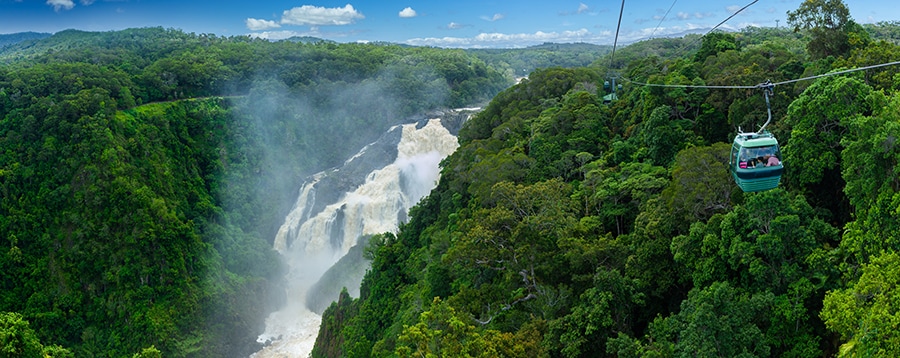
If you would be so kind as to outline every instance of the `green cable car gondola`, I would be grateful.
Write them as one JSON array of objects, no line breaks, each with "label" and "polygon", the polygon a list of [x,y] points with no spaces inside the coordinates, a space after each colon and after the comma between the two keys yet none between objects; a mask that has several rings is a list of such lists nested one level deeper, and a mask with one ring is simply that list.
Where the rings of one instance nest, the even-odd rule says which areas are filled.
[{"label": "green cable car gondola", "polygon": [[617,94],[617,90],[621,91],[623,87],[621,84],[616,85],[616,77],[612,75],[612,84],[610,84],[610,81],[605,81],[603,86],[605,91],[609,92],[607,95],[603,96],[603,103],[606,104],[610,104],[610,103],[618,100],[619,98]]},{"label": "green cable car gondola", "polygon": [[730,160],[731,171],[735,181],[744,192],[762,191],[776,188],[779,184],[784,169],[777,140],[771,133],[765,131],[761,133],[739,133],[734,140]]},{"label": "green cable car gondola", "polygon": [[772,134],[765,130],[765,126],[771,121],[771,108],[769,104],[769,95],[773,85],[769,84],[763,86],[768,110],[768,120],[758,132],[747,133],[739,132],[733,142],[729,163],[730,169],[733,177],[738,186],[745,192],[753,192],[774,189],[779,185],[784,168],[780,151],[777,140]]}]

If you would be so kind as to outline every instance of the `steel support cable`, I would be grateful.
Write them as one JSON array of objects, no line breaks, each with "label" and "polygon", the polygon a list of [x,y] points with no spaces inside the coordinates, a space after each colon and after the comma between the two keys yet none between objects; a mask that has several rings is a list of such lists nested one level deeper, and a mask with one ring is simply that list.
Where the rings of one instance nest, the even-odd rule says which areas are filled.
[{"label": "steel support cable", "polygon": [[834,72],[813,76],[797,79],[784,81],[773,83],[773,85],[778,85],[785,84],[807,80],[817,79],[818,78],[830,76],[843,74],[853,72],[894,65],[900,64],[900,60],[892,62],[874,65],[868,66],[845,70]]},{"label": "steel support cable", "polygon": [[[755,0],[741,8],[719,23],[704,34],[690,43],[686,45],[681,47],[681,49],[677,52],[683,54],[686,49],[694,45],[698,41],[710,33],[715,30],[729,20],[741,12],[757,2],[759,0]],[[674,6],[675,2],[673,2],[672,7]],[[680,57],[680,54],[677,56],[675,57]],[[657,28],[660,26],[658,24]]]},{"label": "steel support cable", "polygon": [[810,80],[837,75],[877,68],[900,64],[900,61],[885,63],[827,73],[819,75],[806,77],[771,83],[771,81],[750,86],[742,85],[678,85],[656,84],[637,82],[624,77],[621,78],[630,83],[637,85],[653,87],[680,88],[697,88],[720,89],[742,89],[769,88],[780,85],[792,83],[806,80]]},{"label": "steel support cable", "polygon": [[690,43],[686,46],[681,49],[689,48],[689,47],[694,45],[698,41],[710,33],[715,30],[720,26],[752,5],[760,0],[754,0],[737,11],[722,21],[703,35]]},{"label": "steel support cable", "polygon": [[679,88],[697,88],[720,89],[752,89],[757,88],[761,85],[744,86],[724,85],[675,85],[659,84],[645,83],[634,81],[624,77],[621,78],[628,82],[636,85],[652,87]]},{"label": "steel support cable", "polygon": [[652,37],[656,34],[655,33],[660,27],[662,23],[670,12],[674,6],[677,2],[677,0],[674,0],[672,4],[671,4],[669,8],[661,19],[657,26],[654,30],[649,37],[650,38],[654,38]]},{"label": "steel support cable", "polygon": [[611,69],[613,66],[613,62],[619,34],[621,23],[622,18],[624,10],[625,0],[622,0],[617,26],[616,33],[614,40],[614,44],[610,58],[610,63],[609,68]]}]

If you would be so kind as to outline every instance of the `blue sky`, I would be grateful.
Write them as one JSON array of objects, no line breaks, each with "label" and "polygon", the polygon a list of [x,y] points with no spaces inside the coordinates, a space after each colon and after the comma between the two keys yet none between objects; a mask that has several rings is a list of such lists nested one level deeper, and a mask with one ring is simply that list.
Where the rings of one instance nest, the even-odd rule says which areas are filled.
[{"label": "blue sky", "polygon": [[[271,39],[279,39],[295,36],[313,36],[340,42],[381,41],[430,46],[472,48],[498,47],[502,48],[521,47],[548,42],[585,42],[599,44],[613,44],[621,1],[562,0],[548,1],[525,0],[513,1],[485,0],[428,1],[362,0],[323,1],[315,0],[274,1],[186,0],[0,0],[0,34],[29,31],[55,32],[67,29],[102,31],[159,26],[197,33],[211,33],[222,36],[248,35]],[[618,42],[622,43],[689,31],[704,32],[753,1],[679,0],[626,0]],[[750,26],[786,26],[786,12],[798,8],[802,0],[759,0],[726,23],[722,28],[737,29]],[[886,5],[884,0],[844,0],[856,22],[900,21],[900,7]]]}]

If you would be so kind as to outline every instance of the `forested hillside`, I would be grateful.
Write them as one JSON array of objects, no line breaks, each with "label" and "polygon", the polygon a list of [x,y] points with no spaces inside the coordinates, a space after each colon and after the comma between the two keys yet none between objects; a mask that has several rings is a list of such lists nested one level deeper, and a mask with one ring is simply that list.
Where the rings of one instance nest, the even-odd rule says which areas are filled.
[{"label": "forested hillside", "polygon": [[[397,234],[386,233],[369,241],[373,264],[363,281],[359,300],[344,295],[326,311],[313,356],[644,357],[748,357],[899,356],[900,230],[900,66],[895,65],[800,81],[804,77],[898,61],[900,46],[870,37],[880,30],[855,24],[841,2],[808,1],[788,17],[797,34],[787,29],[752,29],[738,33],[713,33],[701,38],[661,39],[635,44],[621,51],[622,67],[607,57],[586,68],[536,70],[523,82],[502,92],[460,131],[460,148],[443,162],[440,185],[411,212],[411,218]],[[761,89],[720,89],[701,86],[751,86],[768,81],[777,83],[771,103],[774,122],[768,127],[781,142],[785,173],[779,188],[746,194],[736,186],[727,168],[731,141],[738,128],[755,130],[767,120],[767,106]],[[624,85],[617,102],[602,104],[603,82],[616,72]]]},{"label": "forested hillside", "polygon": [[172,29],[150,28],[101,33],[63,31],[45,39],[22,41],[2,49],[0,71],[0,331],[2,355],[35,357],[39,356],[118,357],[160,352],[165,356],[245,357],[257,349],[256,336],[262,332],[263,318],[283,300],[280,261],[271,246],[274,234],[295,199],[302,177],[338,164],[392,125],[430,110],[485,102],[513,81],[463,51],[380,45],[282,42],[188,34]]},{"label": "forested hillside", "polygon": [[25,33],[7,34],[0,34],[0,49],[25,41],[31,40],[35,40],[45,38],[50,36],[51,34],[44,33],[30,32],[23,32]]},{"label": "forested hillside", "polygon": [[610,52],[613,47],[581,43],[567,44],[545,43],[545,44],[519,49],[470,49],[465,51],[482,59],[488,64],[505,71],[510,75],[520,77],[524,76],[538,68],[561,67],[567,68],[588,66],[596,59]]}]

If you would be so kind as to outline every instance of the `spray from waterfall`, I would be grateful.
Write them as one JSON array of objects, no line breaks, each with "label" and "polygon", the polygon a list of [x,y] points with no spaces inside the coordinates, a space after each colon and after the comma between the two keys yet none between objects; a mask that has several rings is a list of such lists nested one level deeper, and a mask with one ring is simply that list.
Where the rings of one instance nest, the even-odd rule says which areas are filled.
[{"label": "spray from waterfall", "polygon": [[[358,297],[359,285],[364,269],[357,273],[352,283],[318,282],[323,273],[355,246],[361,236],[397,231],[400,222],[406,219],[408,210],[431,191],[439,180],[439,162],[458,147],[457,139],[442,125],[438,118],[426,122],[395,127],[391,131],[399,131],[399,140],[394,142],[392,153],[386,153],[373,143],[348,160],[342,168],[312,176],[301,188],[297,202],[278,232],[274,245],[282,254],[290,269],[287,275],[287,305],[281,310],[270,315],[266,322],[266,331],[258,340],[270,344],[253,357],[307,356],[312,349],[321,319],[318,313],[311,310],[308,295],[311,286],[335,292],[331,299],[335,299],[343,284],[351,294]],[[384,165],[368,173],[360,185],[346,189],[341,196],[332,192],[353,179],[334,179],[360,172],[360,165],[376,162],[388,158]],[[333,202],[323,202],[324,198],[338,198]],[[388,135],[383,138],[394,138]]]}]

